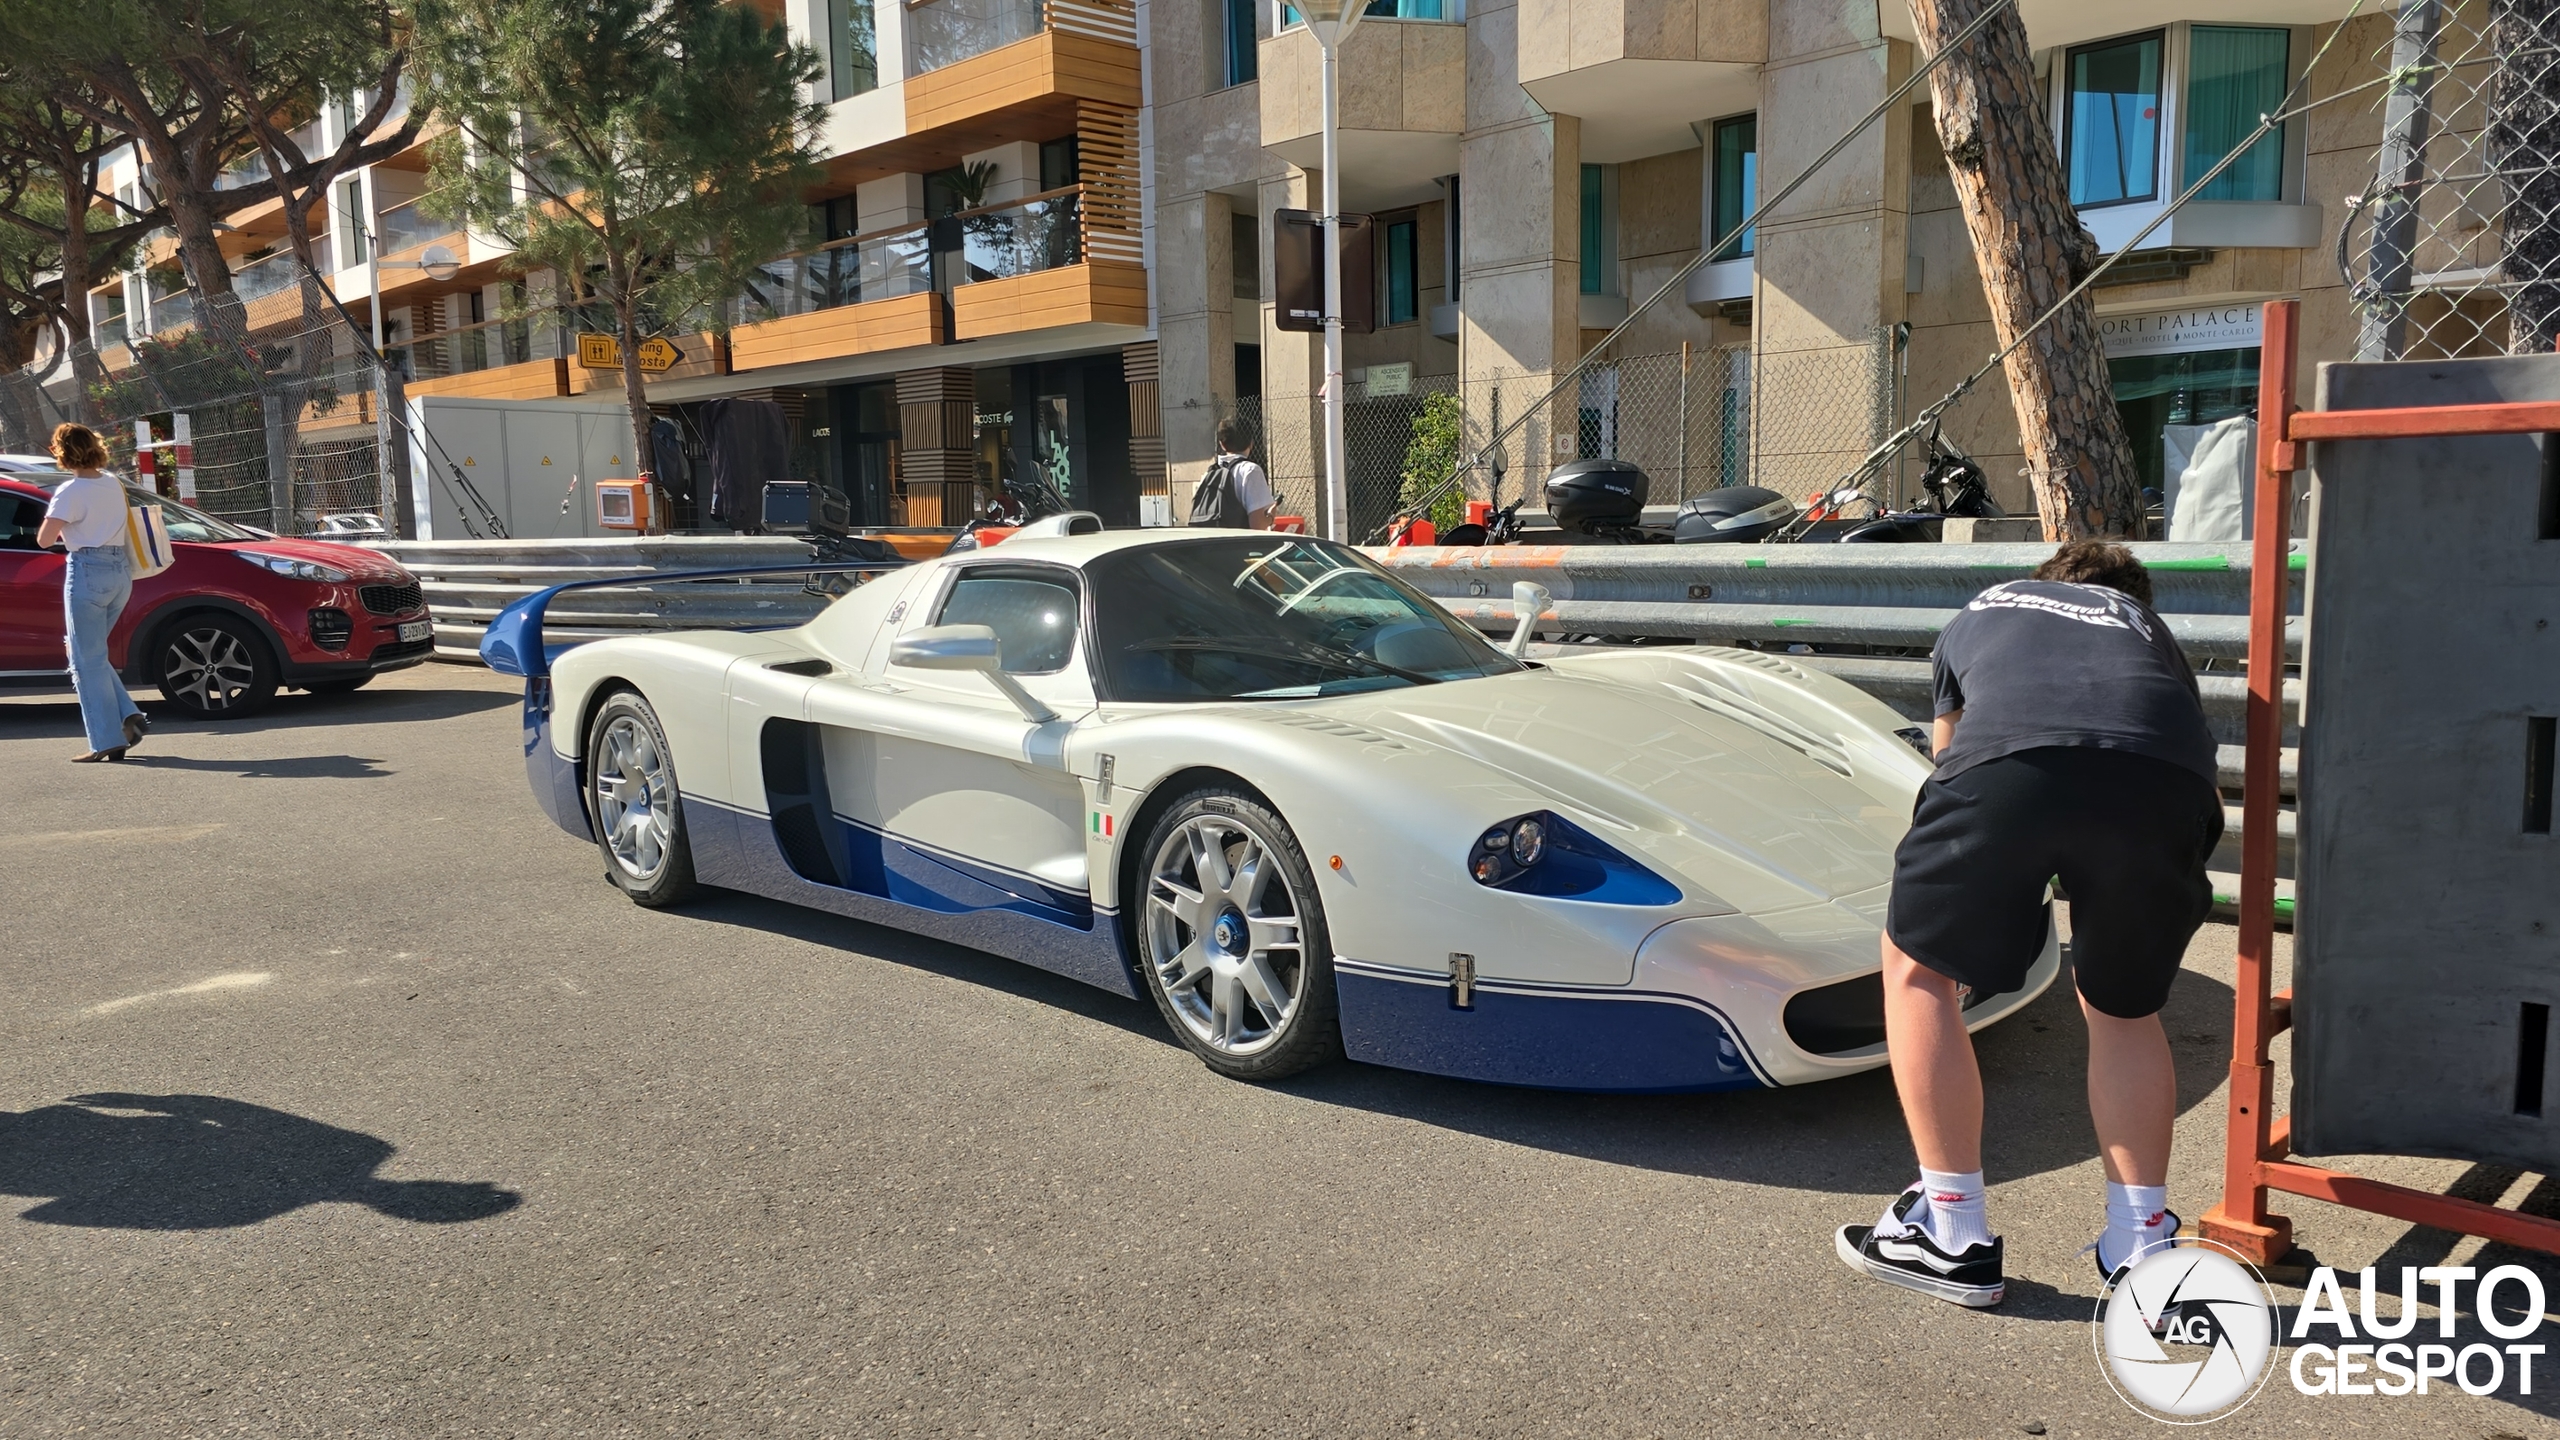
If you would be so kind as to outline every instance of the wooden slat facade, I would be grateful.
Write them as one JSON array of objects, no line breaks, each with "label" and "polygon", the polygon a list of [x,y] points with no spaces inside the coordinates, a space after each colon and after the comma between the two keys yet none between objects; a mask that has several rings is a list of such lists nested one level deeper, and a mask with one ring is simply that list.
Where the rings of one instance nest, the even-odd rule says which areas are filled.
[{"label": "wooden slat facade", "polygon": [[1123,376],[1128,389],[1130,410],[1130,454],[1132,469],[1142,494],[1158,495],[1167,493],[1166,453],[1160,405],[1160,357],[1157,343],[1150,341],[1123,347]]},{"label": "wooden slat facade", "polygon": [[406,383],[406,394],[501,399],[527,399],[554,398],[570,394],[570,366],[564,357],[553,357]]},{"label": "wooden slat facade", "polygon": [[1105,323],[1143,327],[1147,321],[1147,276],[1143,266],[1097,261],[957,287],[951,295],[954,339],[967,340],[1081,323]]},{"label": "wooden slat facade", "polygon": [[[983,127],[987,121],[1026,107],[1041,107],[1044,102],[1090,100],[1134,108],[1143,103],[1138,50],[1134,44],[1053,29],[906,80],[907,146],[929,142],[937,131]],[[988,145],[1019,136],[1019,126],[1007,125],[996,131],[951,138],[965,149],[986,148],[968,141],[983,138]]]},{"label": "wooden slat facade", "polygon": [[873,301],[760,322],[730,332],[731,367],[737,372],[809,361],[942,343],[943,311],[939,296],[927,293]]}]

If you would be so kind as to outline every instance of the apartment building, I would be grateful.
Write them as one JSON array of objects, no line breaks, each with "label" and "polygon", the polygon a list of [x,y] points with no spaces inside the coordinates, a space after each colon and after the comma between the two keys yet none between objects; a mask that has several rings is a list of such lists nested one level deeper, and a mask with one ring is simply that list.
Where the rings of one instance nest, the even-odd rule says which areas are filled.
[{"label": "apartment building", "polygon": [[[1377,216],[1378,329],[1348,341],[1353,528],[1365,532],[1397,507],[1396,479],[1420,396],[1459,395],[1471,443],[1518,419],[1617,322],[1909,77],[1916,59],[1910,14],[1901,0],[1376,0],[1341,51],[1341,193],[1346,208]],[[2332,250],[2341,203],[2371,179],[2380,108],[2368,99],[2288,123],[2150,236],[2135,236],[2276,104],[2348,7],[2347,0],[2023,0],[2022,9],[2080,215],[2107,253],[2135,249],[2097,297],[2117,393],[2148,480],[2161,479],[2164,434],[2242,412],[2255,401],[2258,301],[2289,296],[2305,300],[2304,368],[2351,353],[2355,326]],[[1979,279],[1923,89],[1860,136],[1717,263],[1698,270],[1504,447],[1502,474],[1479,470],[1469,489],[1515,497],[1560,459],[1620,453],[1653,473],[1657,500],[1745,478],[1802,496],[1845,473],[1903,415],[1941,394],[1994,348]],[[1275,209],[1311,206],[1318,190],[1319,49],[1286,0],[1153,0],[1148,74],[1159,134],[1184,137],[1158,154],[1155,255],[1165,434],[1177,493],[1211,456],[1211,425],[1230,410],[1258,414],[1283,498],[1319,515],[1321,338],[1276,328],[1266,245]],[[1996,376],[1949,417],[1948,434],[1982,459],[2012,511],[2031,508],[2005,388]],[[2329,95],[2377,75],[2389,19],[2369,16],[2335,50],[2312,91]]]},{"label": "apartment building", "polygon": [[[1163,492],[1144,225],[1143,87],[1137,11],[1127,0],[756,0],[825,58],[822,181],[810,192],[807,248],[773,260],[727,311],[728,330],[674,335],[682,359],[648,381],[650,406],[698,439],[707,403],[739,397],[777,401],[789,422],[791,475],[844,490],[859,524],[950,525],[978,513],[1007,476],[1035,471],[1117,524],[1139,523],[1142,494]],[[327,199],[326,279],[361,327],[378,292],[386,350],[407,372],[406,394],[530,400],[619,394],[619,369],[581,365],[577,335],[611,327],[563,308],[556,276],[526,269],[503,242],[435,218],[423,203],[431,125],[416,145],[339,182]],[[222,236],[252,328],[264,332],[300,321],[299,273],[283,246],[282,204],[275,201],[233,217]],[[132,364],[125,337],[185,324],[193,310],[152,285],[151,256],[91,294],[103,357],[112,371]],[[369,395],[305,418],[303,441],[371,432]],[[312,122],[310,141],[333,145],[357,114],[338,104]],[[698,504],[677,504],[678,525],[708,524]],[[109,185],[138,185],[129,159],[110,172]]]}]

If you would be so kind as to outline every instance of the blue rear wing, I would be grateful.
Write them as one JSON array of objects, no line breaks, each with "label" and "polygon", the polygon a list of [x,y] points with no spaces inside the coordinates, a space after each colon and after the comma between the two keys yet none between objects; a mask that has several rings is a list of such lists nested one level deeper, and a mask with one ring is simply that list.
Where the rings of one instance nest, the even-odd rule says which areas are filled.
[{"label": "blue rear wing", "polygon": [[682,572],[641,572],[626,576],[569,582],[544,589],[505,606],[487,626],[479,647],[480,658],[493,671],[534,681],[547,677],[553,660],[572,645],[548,646],[543,635],[545,616],[552,600],[565,592],[588,589],[650,586],[679,582],[781,576],[887,572],[913,562],[870,560]]}]

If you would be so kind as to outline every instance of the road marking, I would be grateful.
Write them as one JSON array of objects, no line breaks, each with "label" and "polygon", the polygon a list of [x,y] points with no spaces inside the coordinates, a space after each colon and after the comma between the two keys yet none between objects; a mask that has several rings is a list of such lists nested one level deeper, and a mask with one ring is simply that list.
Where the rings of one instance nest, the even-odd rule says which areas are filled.
[{"label": "road marking", "polygon": [[0,848],[39,848],[88,843],[181,843],[196,840],[225,827],[223,821],[189,825],[106,829],[82,831],[46,832],[0,837]]},{"label": "road marking", "polygon": [[91,1015],[107,1014],[135,1005],[158,999],[258,986],[268,982],[273,978],[271,972],[232,972],[183,986],[119,998],[90,1006],[83,1013]]}]

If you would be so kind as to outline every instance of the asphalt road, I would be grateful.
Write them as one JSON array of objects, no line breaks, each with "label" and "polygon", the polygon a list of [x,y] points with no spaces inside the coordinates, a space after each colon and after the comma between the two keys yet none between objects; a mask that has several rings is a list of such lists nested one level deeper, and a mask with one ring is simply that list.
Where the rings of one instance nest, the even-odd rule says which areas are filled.
[{"label": "asphalt road", "polygon": [[[1698,1097],[1586,1097],[1498,1089],[1346,1064],[1270,1089],[1218,1081],[1168,1038],[1151,1009],[973,952],[733,895],[676,914],[639,911],[604,884],[597,857],[540,817],[522,781],[512,687],[485,673],[438,664],[345,697],[288,696],[266,718],[223,728],[167,724],[123,767],[84,767],[67,703],[0,701],[0,848],[8,915],[0,956],[0,1435],[2124,1436],[2157,1433],[2100,1380],[2089,1326],[2101,1181],[2086,1132],[2077,1013],[2059,993],[1986,1036],[1993,1222],[2009,1238],[2010,1300],[1973,1315],[1852,1276],[1832,1258],[1831,1227],[1870,1218],[1910,1171],[1889,1082],[1881,1073],[1792,1091]],[[2214,1434],[2560,1434],[2549,1395],[2303,1398],[2281,1376]],[[2172,1203],[2194,1215],[2213,1199],[2227,1053],[2231,930],[2203,933],[2170,1008],[2186,1102]],[[2291,1206],[2306,1244],[2335,1265],[2467,1263],[2480,1245],[2300,1200]],[[2447,1163],[2369,1160],[2367,1172],[2492,1195],[2536,1183]]]}]

